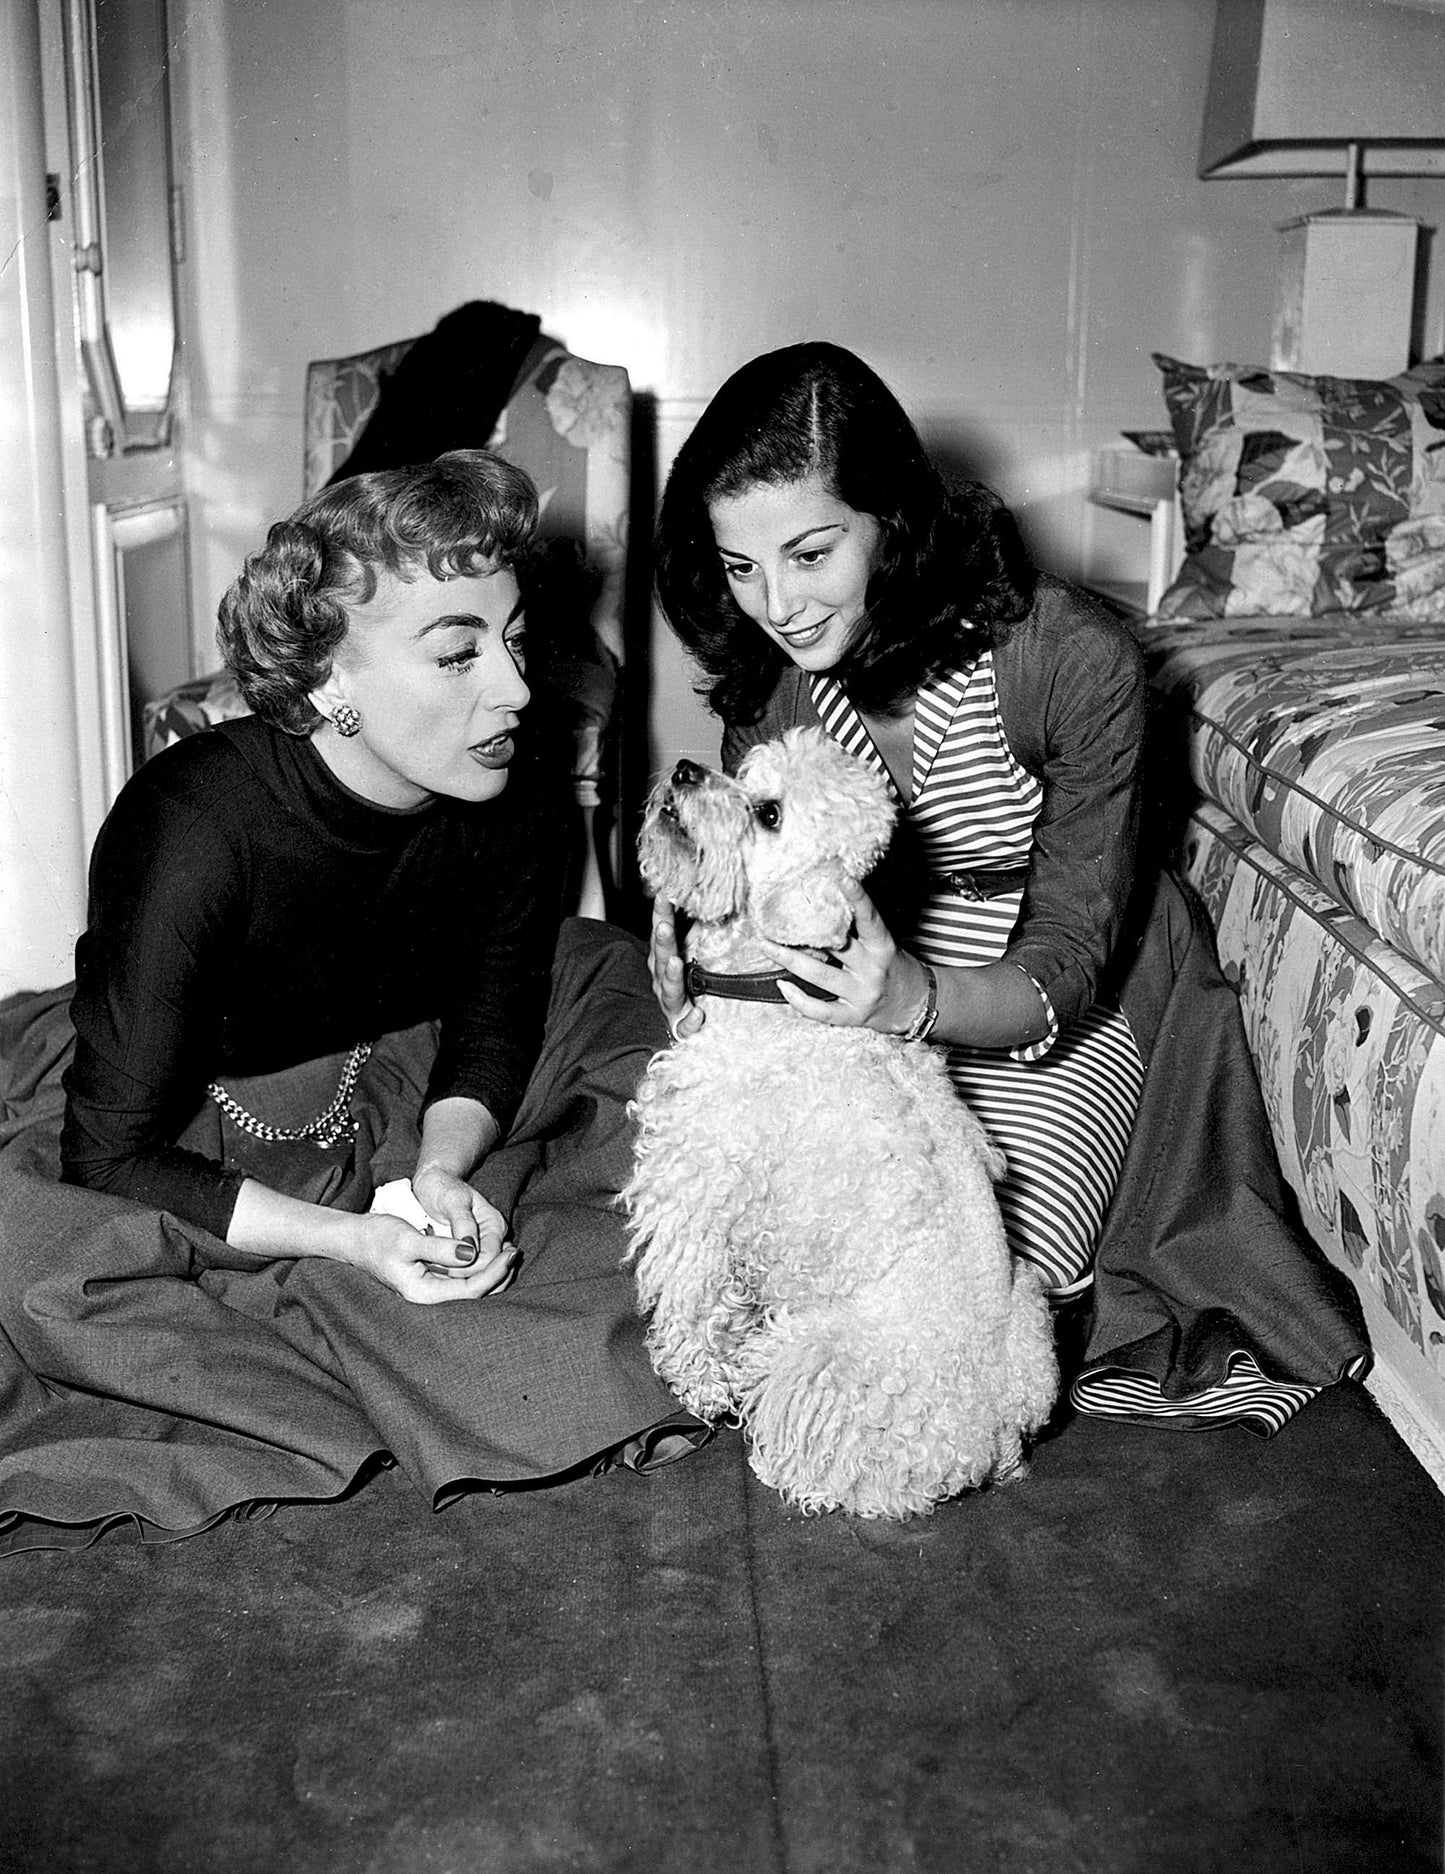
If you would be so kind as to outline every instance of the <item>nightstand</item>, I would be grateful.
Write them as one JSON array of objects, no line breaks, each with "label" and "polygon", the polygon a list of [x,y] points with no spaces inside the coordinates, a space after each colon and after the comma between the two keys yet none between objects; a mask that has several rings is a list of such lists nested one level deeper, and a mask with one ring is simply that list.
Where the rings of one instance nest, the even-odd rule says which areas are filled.
[{"label": "nightstand", "polygon": [[1178,458],[1174,455],[1151,454],[1133,445],[1120,444],[1094,450],[1091,460],[1089,499],[1098,505],[1146,517],[1150,523],[1149,568],[1147,584],[1114,585],[1105,589],[1105,595],[1132,612],[1152,617],[1183,559],[1183,527],[1178,494]]}]

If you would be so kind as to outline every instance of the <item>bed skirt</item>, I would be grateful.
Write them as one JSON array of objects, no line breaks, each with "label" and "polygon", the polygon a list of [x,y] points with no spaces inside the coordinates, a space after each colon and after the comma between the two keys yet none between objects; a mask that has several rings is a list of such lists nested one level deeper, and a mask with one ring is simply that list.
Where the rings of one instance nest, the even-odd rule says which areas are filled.
[{"label": "bed skirt", "polygon": [[[488,1158],[477,1183],[510,1220],[522,1258],[514,1285],[496,1297],[424,1307],[406,1302],[366,1273],[321,1259],[276,1262],[243,1255],[170,1214],[58,1182],[63,1073],[73,1047],[66,988],[0,1003],[0,1552],[86,1544],[122,1522],[152,1542],[193,1534],[231,1513],[253,1514],[277,1502],[343,1496],[379,1466],[396,1463],[436,1508],[472,1488],[532,1485],[621,1463],[643,1470],[705,1443],[709,1429],[683,1412],[650,1370],[614,1198],[629,1170],[631,1138],[625,1107],[647,1058],[668,1038],[649,986],[645,948],[631,936],[598,922],[568,920],[558,946],[544,1049],[508,1141]],[[356,1094],[362,1149],[337,1163],[309,1145],[294,1147],[296,1193],[363,1210],[375,1183],[410,1173],[425,1039],[414,1031],[378,1049]],[[310,1189],[320,1163],[326,1189]]]}]

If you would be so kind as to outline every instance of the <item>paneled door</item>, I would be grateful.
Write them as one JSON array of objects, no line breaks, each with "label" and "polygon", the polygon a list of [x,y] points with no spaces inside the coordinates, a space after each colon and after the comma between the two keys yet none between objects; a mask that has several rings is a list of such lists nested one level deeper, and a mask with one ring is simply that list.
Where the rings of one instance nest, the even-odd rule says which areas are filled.
[{"label": "paneled door", "polygon": [[174,272],[182,257],[180,204],[172,163],[169,30],[165,0],[60,0],[68,129],[69,249],[75,317],[75,346],[84,434],[93,628],[89,657],[82,657],[78,700],[82,764],[94,810],[102,814],[141,757],[141,714],[144,704],[193,674],[185,497],[176,442],[181,354]]}]

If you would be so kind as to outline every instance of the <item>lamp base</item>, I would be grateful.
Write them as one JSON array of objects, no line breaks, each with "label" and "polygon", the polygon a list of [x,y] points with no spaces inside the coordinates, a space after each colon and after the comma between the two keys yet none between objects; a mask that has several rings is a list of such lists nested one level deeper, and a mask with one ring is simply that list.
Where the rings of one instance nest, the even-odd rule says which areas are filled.
[{"label": "lamp base", "polygon": [[1420,223],[1409,217],[1377,211],[1339,210],[1316,214],[1282,225],[1272,360],[1274,368],[1311,374],[1366,378],[1390,377],[1408,368],[1413,317]]}]

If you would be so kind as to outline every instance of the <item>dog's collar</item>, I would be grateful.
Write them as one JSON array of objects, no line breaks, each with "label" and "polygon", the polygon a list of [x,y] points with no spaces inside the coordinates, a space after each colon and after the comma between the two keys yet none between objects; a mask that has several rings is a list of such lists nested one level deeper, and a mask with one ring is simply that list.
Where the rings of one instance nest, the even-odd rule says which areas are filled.
[{"label": "dog's collar", "polygon": [[685,966],[685,990],[691,1000],[704,995],[740,1000],[781,1004],[786,1000],[779,985],[785,981],[818,999],[833,1001],[838,999],[785,970],[773,970],[749,973],[729,974],[711,971],[689,960]]}]

